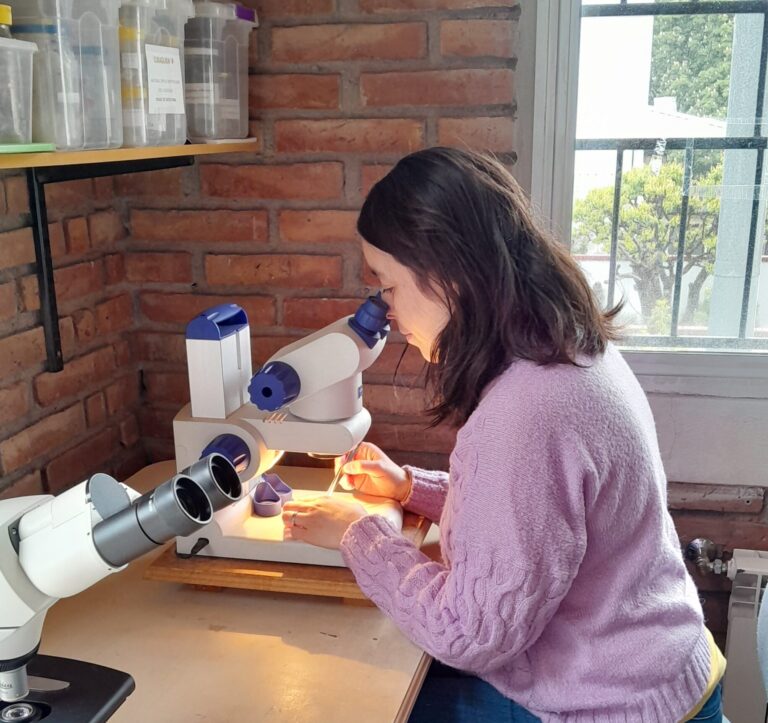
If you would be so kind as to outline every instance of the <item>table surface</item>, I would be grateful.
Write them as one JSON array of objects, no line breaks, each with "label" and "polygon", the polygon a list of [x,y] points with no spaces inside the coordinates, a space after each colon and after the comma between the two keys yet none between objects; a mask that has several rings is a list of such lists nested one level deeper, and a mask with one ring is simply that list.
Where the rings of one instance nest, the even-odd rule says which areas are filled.
[{"label": "table surface", "polygon": [[[406,720],[429,663],[429,657],[406,639],[378,609],[344,604],[336,599],[232,590],[202,591],[174,584],[142,580],[143,570],[157,553],[151,553],[77,596],[59,601],[49,612],[43,631],[41,653],[90,661],[130,673],[136,681],[136,689],[112,719],[118,723],[141,720],[163,723],[198,721],[224,722],[232,720],[370,723]],[[164,480],[169,466],[165,463],[147,467],[125,482],[142,492]]]}]

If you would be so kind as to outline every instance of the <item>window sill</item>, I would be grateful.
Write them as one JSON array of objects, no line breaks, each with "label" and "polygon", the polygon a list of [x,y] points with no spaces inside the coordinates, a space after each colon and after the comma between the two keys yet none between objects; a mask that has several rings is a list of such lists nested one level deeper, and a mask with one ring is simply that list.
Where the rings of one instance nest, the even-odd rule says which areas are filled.
[{"label": "window sill", "polygon": [[741,351],[725,352],[681,350],[677,351],[639,350],[635,348],[622,348],[622,354],[647,393],[657,393],[761,399],[768,399],[768,354],[764,351],[747,352]]}]

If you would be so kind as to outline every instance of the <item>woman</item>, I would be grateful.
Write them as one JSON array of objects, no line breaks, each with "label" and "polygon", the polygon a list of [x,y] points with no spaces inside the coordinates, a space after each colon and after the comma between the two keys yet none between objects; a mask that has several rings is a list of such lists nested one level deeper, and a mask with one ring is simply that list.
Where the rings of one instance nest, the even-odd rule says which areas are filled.
[{"label": "woman", "polygon": [[601,312],[580,269],[567,250],[536,225],[520,188],[503,166],[484,156],[436,147],[407,156],[369,192],[358,221],[366,261],[380,279],[390,318],[429,363],[433,422],[449,421],[459,426],[448,474],[398,466],[372,444],[364,444],[343,471],[354,488],[401,501],[404,507],[440,523],[442,563],[429,560],[379,516],[366,516],[359,504],[329,498],[285,506],[284,520],[290,537],[339,549],[364,592],[416,643],[444,665],[434,664],[414,710],[412,721],[496,720],[583,723],[674,723],[685,720],[721,721],[720,685],[725,662],[705,627],[696,589],[683,564],[673,523],[666,509],[666,484],[652,416],[644,393],[614,344],[618,308]]}]

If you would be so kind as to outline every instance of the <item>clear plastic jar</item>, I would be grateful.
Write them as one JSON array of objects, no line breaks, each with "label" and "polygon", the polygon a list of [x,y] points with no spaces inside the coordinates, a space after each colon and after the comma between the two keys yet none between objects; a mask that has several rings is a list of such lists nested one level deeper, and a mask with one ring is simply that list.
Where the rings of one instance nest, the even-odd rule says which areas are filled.
[{"label": "clear plastic jar", "polygon": [[120,41],[124,144],[128,146],[176,145],[185,143],[187,135],[186,111],[184,101],[184,69],[183,56],[185,23],[192,13],[192,0],[124,0],[120,10]]},{"label": "clear plastic jar", "polygon": [[118,11],[121,0],[12,0],[14,19],[13,33],[16,38],[36,43],[38,50],[34,57],[33,112],[33,141],[53,143],[60,149],[69,150],[119,147],[122,143],[122,133],[118,44]]}]

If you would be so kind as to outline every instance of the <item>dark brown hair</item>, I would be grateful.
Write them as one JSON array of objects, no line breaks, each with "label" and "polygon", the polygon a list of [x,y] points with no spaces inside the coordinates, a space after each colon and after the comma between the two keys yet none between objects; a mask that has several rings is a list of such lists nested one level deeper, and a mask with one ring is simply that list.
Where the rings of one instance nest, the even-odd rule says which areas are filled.
[{"label": "dark brown hair", "polygon": [[446,420],[463,425],[476,406],[483,388],[516,359],[528,359],[540,364],[561,363],[577,364],[577,355],[593,356],[604,351],[609,340],[618,337],[614,319],[620,307],[601,312],[584,275],[567,248],[536,223],[524,193],[506,168],[491,157],[457,149],[436,147],[407,155],[371,189],[358,219],[358,231],[367,242],[390,255],[413,272],[425,293],[437,293],[446,299],[451,318],[436,340],[427,380],[435,395],[430,412],[434,424]]}]

